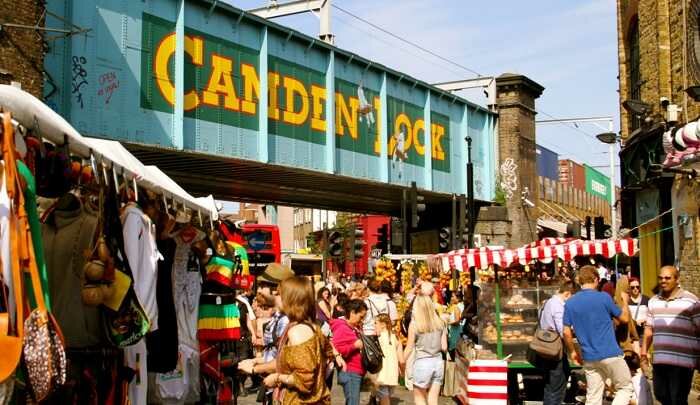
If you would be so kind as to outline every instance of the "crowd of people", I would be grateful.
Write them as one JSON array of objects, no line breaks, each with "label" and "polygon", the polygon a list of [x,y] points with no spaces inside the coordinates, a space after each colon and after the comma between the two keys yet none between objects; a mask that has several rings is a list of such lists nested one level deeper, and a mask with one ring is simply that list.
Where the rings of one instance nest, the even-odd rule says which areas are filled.
[{"label": "crowd of people", "polygon": [[[392,283],[375,279],[358,282],[327,280],[314,283],[310,278],[295,276],[292,270],[280,265],[270,265],[259,278],[255,297],[240,297],[250,301],[251,312],[246,321],[253,350],[251,358],[239,362],[242,380],[250,378],[249,394],[256,394],[259,402],[293,404],[328,404],[333,383],[342,387],[346,405],[359,405],[362,387],[370,391],[370,404],[390,404],[395,388],[402,384],[412,387],[415,404],[437,404],[444,377],[445,359],[453,358],[461,338],[477,340],[476,307],[470,289],[449,295],[444,306],[436,303],[433,283],[422,282],[405,295],[410,305],[402,317],[397,310]],[[687,403],[693,372],[700,367],[700,304],[697,297],[680,287],[678,269],[668,266],[661,268],[657,293],[650,298],[642,294],[640,280],[624,275],[614,279],[593,266],[582,266],[574,277],[562,283],[557,293],[545,302],[540,313],[539,328],[560,334],[565,354],[561,360],[544,368],[544,405],[563,403],[573,364],[581,365],[585,378],[586,404],[601,404],[606,396],[616,405],[651,405],[654,397],[664,405]],[[371,374],[365,352],[368,344],[381,348],[381,366]],[[652,341],[655,347],[653,356],[649,355]]]},{"label": "crowd of people", "polygon": [[[585,404],[601,404],[606,396],[611,397],[613,405],[640,405],[653,404],[655,399],[664,405],[687,404],[694,370],[700,370],[700,304],[697,297],[679,286],[679,270],[671,265],[660,268],[655,295],[650,298],[642,294],[639,279],[625,275],[616,278],[600,267],[588,266],[580,267],[576,277],[577,283],[570,281],[563,283],[556,294],[544,304],[539,323],[541,329],[553,331],[561,335],[566,355],[559,361],[544,368],[545,382],[544,405],[563,403],[570,372],[569,361],[581,365],[585,376]],[[654,345],[653,357],[649,355],[652,341]]]},{"label": "crowd of people", "polygon": [[[257,396],[258,402],[269,404],[280,402],[286,404],[330,404],[330,390],[335,381],[342,389],[347,405],[359,405],[361,388],[366,387],[370,392],[370,403],[386,405],[390,403],[396,387],[405,379],[411,382],[416,404],[437,404],[444,377],[444,360],[450,350],[453,354],[463,330],[466,304],[467,317],[475,315],[470,295],[464,303],[461,295],[452,294],[449,307],[436,304],[433,283],[421,282],[408,295],[411,310],[401,319],[394,299],[394,286],[386,280],[371,279],[364,282],[332,279],[315,283],[310,278],[297,276],[287,267],[272,263],[259,278],[255,295],[239,297],[250,302],[252,311],[246,324],[253,352],[251,358],[239,361],[241,390],[249,377],[251,382],[245,392]],[[381,366],[371,374],[363,355],[365,345],[374,342],[381,350]],[[405,324],[406,347],[402,345],[400,337],[401,324]]]}]

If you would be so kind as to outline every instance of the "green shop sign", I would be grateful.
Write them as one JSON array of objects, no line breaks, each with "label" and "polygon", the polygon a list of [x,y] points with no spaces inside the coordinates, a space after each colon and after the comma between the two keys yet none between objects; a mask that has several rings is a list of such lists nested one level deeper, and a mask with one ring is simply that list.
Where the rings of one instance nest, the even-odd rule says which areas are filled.
[{"label": "green shop sign", "polygon": [[598,171],[587,165],[584,165],[585,169],[586,187],[586,192],[595,195],[608,201],[611,201],[611,192],[610,194],[611,187],[610,178],[604,175]]}]

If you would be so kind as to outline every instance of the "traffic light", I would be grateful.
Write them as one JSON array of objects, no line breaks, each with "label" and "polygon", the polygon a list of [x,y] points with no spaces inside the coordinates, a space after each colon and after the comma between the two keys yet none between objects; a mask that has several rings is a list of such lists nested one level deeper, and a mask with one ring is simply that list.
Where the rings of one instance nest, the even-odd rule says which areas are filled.
[{"label": "traffic light", "polygon": [[424,196],[418,194],[416,182],[412,182],[411,185],[409,201],[410,203],[410,216],[411,214],[410,223],[412,228],[417,228],[420,220],[420,214],[426,210],[426,205],[424,201],[425,200]]},{"label": "traffic light", "polygon": [[383,254],[389,252],[389,224],[382,224],[378,229],[378,234],[377,248],[381,249]]},{"label": "traffic light", "polygon": [[452,233],[450,227],[443,227],[439,229],[438,234],[439,252],[442,253],[448,252],[450,250],[451,242],[451,237]]},{"label": "traffic light", "polygon": [[606,239],[612,237],[611,226],[604,223],[604,219],[601,215],[594,218],[594,229],[595,239]]},{"label": "traffic light", "polygon": [[586,235],[585,239],[590,240],[591,240],[593,236],[591,232],[592,224],[591,218],[590,216],[586,216],[585,219],[585,225]]},{"label": "traffic light", "polygon": [[364,240],[364,231],[356,225],[352,225],[350,235],[351,239],[350,248],[350,258],[353,262],[357,257],[362,257],[364,254],[364,247],[366,243]]},{"label": "traffic light", "polygon": [[337,230],[333,230],[328,233],[328,254],[333,257],[340,257],[343,252],[343,237],[341,233]]}]

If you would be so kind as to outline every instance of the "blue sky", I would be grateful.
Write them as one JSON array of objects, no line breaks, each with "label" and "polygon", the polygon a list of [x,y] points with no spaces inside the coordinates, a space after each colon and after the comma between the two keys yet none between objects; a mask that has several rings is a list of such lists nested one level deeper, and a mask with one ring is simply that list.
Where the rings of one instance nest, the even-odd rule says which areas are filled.
[{"label": "blue sky", "polygon": [[[399,1],[377,0],[334,0],[333,4],[374,23],[395,34],[431,50],[436,53],[487,76],[508,72],[524,74],[545,87],[545,91],[537,103],[538,119],[551,119],[543,113],[559,118],[612,115],[615,119],[614,130],[619,131],[618,84],[615,1],[606,0],[498,0],[487,2],[460,0],[405,0]],[[333,8],[332,13],[332,30],[336,37],[336,45],[428,82],[438,82],[475,77],[472,73],[451,65],[397,40]],[[537,142],[567,158],[594,166],[605,173],[609,172],[608,148],[591,136],[603,131],[590,124],[581,124],[578,129],[570,125],[556,125],[538,126]],[[311,14],[279,18],[274,21],[313,36],[318,34],[319,25],[317,17]],[[267,0],[227,0],[236,7],[248,9],[267,5]],[[485,103],[479,91],[465,95],[476,102]]]}]

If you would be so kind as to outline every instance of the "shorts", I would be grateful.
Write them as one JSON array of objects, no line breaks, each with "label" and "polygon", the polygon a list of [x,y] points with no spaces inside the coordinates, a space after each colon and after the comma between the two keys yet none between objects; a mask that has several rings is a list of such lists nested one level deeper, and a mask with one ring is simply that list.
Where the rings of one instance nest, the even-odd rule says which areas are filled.
[{"label": "shorts", "polygon": [[413,385],[421,389],[429,389],[433,384],[442,385],[444,377],[444,362],[441,356],[431,357],[418,359],[414,361],[413,378]]},{"label": "shorts", "polygon": [[379,386],[375,394],[377,399],[380,400],[384,398],[390,398],[392,394],[393,396],[394,386],[382,385],[380,386]]}]

